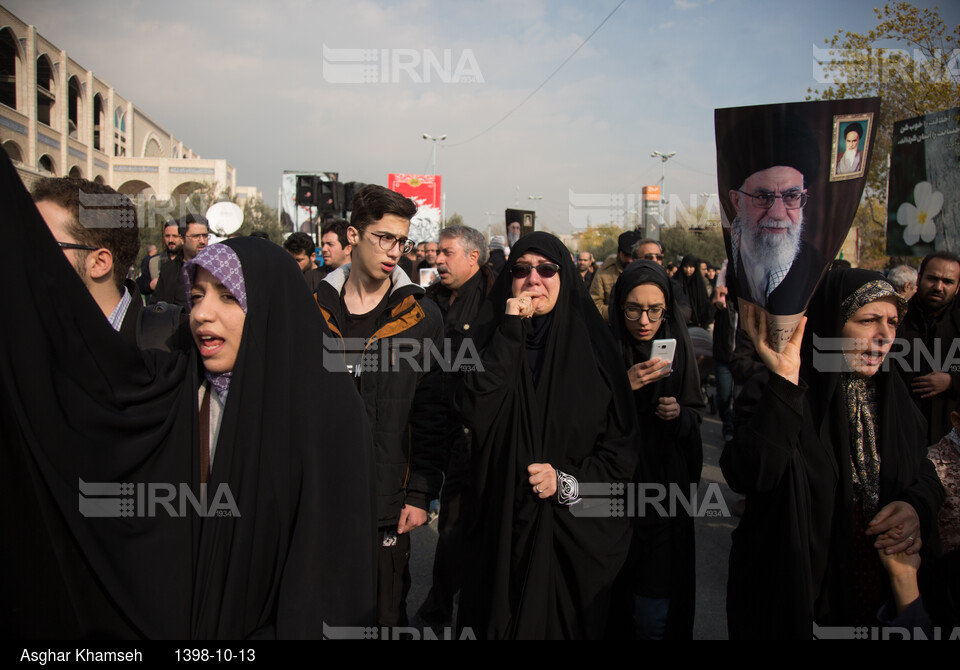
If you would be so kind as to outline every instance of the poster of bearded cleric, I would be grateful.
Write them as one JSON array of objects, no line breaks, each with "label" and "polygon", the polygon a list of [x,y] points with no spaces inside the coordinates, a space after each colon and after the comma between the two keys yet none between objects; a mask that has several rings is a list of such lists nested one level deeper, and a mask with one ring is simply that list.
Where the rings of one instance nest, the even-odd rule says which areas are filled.
[{"label": "poster of bearded cleric", "polygon": [[[841,247],[858,208],[873,147],[880,102],[879,98],[779,104],[715,110],[719,197],[725,245],[728,256],[728,285],[736,296],[767,310],[771,344],[779,346],[789,340],[824,272]],[[848,136],[855,155],[846,156]]]},{"label": "poster of bearded cleric", "polygon": [[943,251],[960,252],[960,128],[960,108],[954,108],[896,122],[893,130],[888,189],[887,254],[893,256],[923,256],[929,253]]}]

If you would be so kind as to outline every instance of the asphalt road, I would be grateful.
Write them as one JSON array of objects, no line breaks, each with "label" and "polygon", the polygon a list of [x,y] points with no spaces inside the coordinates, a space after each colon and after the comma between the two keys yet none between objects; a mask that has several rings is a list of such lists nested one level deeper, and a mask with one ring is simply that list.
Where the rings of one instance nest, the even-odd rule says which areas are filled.
[{"label": "asphalt road", "polygon": [[[697,561],[697,597],[694,639],[727,639],[725,606],[727,564],[731,543],[731,532],[736,526],[737,518],[732,516],[699,517],[695,520]],[[421,628],[422,624],[414,615],[428,593],[432,579],[432,564],[437,539],[436,522],[413,531],[410,566],[413,584],[407,601],[412,627]],[[701,429],[704,447],[704,464],[699,492],[699,501],[709,500],[709,486],[718,483],[727,510],[732,510],[734,503],[740,498],[728,488],[719,469],[718,462],[722,447],[721,424],[715,415],[706,415]]]}]

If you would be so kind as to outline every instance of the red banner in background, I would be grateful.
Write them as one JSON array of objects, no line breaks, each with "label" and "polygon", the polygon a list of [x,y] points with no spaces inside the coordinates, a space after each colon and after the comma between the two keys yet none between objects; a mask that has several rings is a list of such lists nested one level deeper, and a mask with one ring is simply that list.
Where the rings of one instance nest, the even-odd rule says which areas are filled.
[{"label": "red banner in background", "polygon": [[398,174],[390,173],[388,177],[388,188],[413,200],[418,205],[418,212],[411,221],[409,237],[417,242],[428,241],[438,241],[441,221],[441,177],[437,175],[424,175]]},{"label": "red banner in background", "polygon": [[429,206],[441,210],[441,175],[424,175],[398,174],[390,173],[388,177],[388,188],[416,201],[419,206]]}]

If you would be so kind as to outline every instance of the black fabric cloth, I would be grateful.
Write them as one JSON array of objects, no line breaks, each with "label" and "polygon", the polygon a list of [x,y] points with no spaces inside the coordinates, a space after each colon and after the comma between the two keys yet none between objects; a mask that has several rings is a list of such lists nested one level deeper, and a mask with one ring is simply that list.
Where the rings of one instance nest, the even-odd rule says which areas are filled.
[{"label": "black fabric cloth", "polygon": [[184,261],[181,251],[176,257],[161,263],[158,279],[154,292],[149,296],[148,304],[154,304],[160,301],[179,305],[187,311],[189,306],[186,294],[186,288],[182,274],[182,269]]},{"label": "black fabric cloth", "polygon": [[[695,353],[677,304],[673,297],[672,283],[661,266],[651,261],[643,260],[631,263],[619,277],[611,298],[611,327],[621,349],[624,366],[628,368],[651,359],[652,341],[639,342],[629,333],[622,308],[629,293],[640,284],[651,284],[660,289],[665,299],[666,313],[655,335],[656,340],[674,338],[677,342],[671,375],[633,391],[639,426],[638,442],[640,457],[633,483],[676,487],[686,495],[699,484],[703,461],[703,450],[700,427],[704,405]],[[665,636],[669,639],[692,639],[696,588],[695,538],[693,518],[679,505],[675,516],[663,518],[651,507],[633,519],[634,531],[630,557],[625,568],[630,573],[628,581],[637,595],[653,598],[669,598],[670,605]],[[655,414],[661,397],[675,397],[681,408],[680,417],[671,421],[664,421]]]},{"label": "black fabric cloth", "polygon": [[[48,638],[131,637],[170,638],[320,637],[327,625],[366,625],[374,621],[374,546],[373,507],[371,446],[361,404],[348,378],[327,372],[313,346],[324,327],[288,253],[263,241],[244,238],[228,242],[242,262],[247,289],[248,311],[229,394],[224,407],[207,500],[212,504],[228,489],[238,514],[199,516],[188,503],[185,515],[170,515],[160,506],[145,509],[137,491],[159,484],[175,487],[178,504],[185,486],[199,498],[198,384],[202,374],[197,353],[140,352],[111,327],[52,238],[6,156],[0,159],[0,174],[5,230],[22,251],[0,268],[0,281],[16,293],[17,326],[0,332],[0,452],[4,519],[22,515],[33,523],[2,523],[3,625],[8,636]],[[102,518],[88,515],[79,483],[127,483],[134,490],[121,499],[131,503],[133,516],[120,516],[120,503]],[[304,377],[321,381],[330,394],[320,412],[312,395],[293,393]]]},{"label": "black fabric cloth", "polygon": [[506,255],[502,249],[492,249],[489,253],[489,258],[486,265],[489,267],[495,276],[499,276],[506,264]]},{"label": "black fabric cloth", "polygon": [[[470,545],[476,548],[462,592],[457,627],[470,627],[478,638],[594,638],[602,636],[610,603],[611,586],[627,555],[630,531],[627,517],[578,517],[587,500],[568,508],[555,498],[541,501],[528,482],[528,465],[544,462],[584,483],[629,483],[637,462],[635,409],[617,346],[589,297],[564,245],[552,235],[537,231],[519,239],[482,309],[476,338],[483,365],[465,374],[456,394],[457,407],[474,436],[473,464],[475,497],[471,502]],[[526,356],[526,321],[504,314],[507,299],[512,296],[511,266],[528,250],[559,261],[559,291],[536,388]]]},{"label": "black fabric cloth", "polygon": [[[838,371],[818,371],[813,364],[812,336],[839,338],[843,324],[840,312],[841,302],[869,281],[884,280],[880,274],[862,270],[836,270],[829,273],[810,304],[802,351],[799,387],[771,372],[752,377],[736,401],[736,438],[725,446],[719,464],[731,489],[747,496],[744,515],[734,533],[729,565],[727,609],[730,638],[811,638],[814,626],[863,625],[855,620],[854,573],[871,567],[853,565],[855,537],[851,452],[853,442]],[[877,445],[880,457],[880,507],[898,499],[912,504],[919,517],[925,545],[935,524],[944,493],[931,462],[926,458],[925,423],[909,399],[907,390],[897,375],[882,369],[873,376],[878,407]]]},{"label": "black fabric cloth", "polygon": [[[934,371],[948,373],[951,378],[951,387],[931,398],[921,398],[921,394],[911,392],[912,399],[928,422],[927,441],[928,445],[936,444],[945,435],[951,431],[950,412],[957,410],[960,399],[960,368],[952,371],[948,357],[960,333],[960,308],[955,298],[940,315],[933,315],[921,302],[917,293],[908,302],[908,311],[897,332],[898,342],[906,352],[906,356],[897,359],[892,365],[902,377],[908,389],[916,378]],[[935,371],[931,365],[931,358],[940,364]]]},{"label": "black fabric cloth", "polygon": [[[683,257],[680,268],[674,276],[673,283],[676,291],[682,295],[681,304],[685,302],[689,307],[690,312],[687,318],[686,326],[707,328],[711,322],[711,305],[702,274],[699,268],[699,259],[691,253]],[[684,266],[690,266],[694,268],[694,273],[687,277],[684,271]]]}]

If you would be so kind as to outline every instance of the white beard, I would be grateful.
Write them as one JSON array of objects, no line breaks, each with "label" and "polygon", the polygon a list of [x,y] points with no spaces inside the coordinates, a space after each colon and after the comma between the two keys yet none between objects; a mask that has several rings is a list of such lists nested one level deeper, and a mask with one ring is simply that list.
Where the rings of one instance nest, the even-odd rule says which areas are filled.
[{"label": "white beard", "polygon": [[[800,250],[800,241],[803,224],[802,209],[795,226],[790,220],[783,221],[763,219],[759,224],[737,217],[733,225],[741,227],[740,242],[741,257],[748,268],[755,263],[762,265],[767,275],[772,269],[792,264]],[[762,226],[772,223],[785,225],[789,233],[782,236],[762,233]]]},{"label": "white beard", "polygon": [[508,242],[508,246],[513,247],[519,239],[520,235],[519,233],[513,233],[508,230],[507,234]]}]

